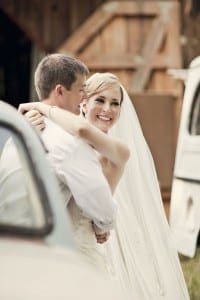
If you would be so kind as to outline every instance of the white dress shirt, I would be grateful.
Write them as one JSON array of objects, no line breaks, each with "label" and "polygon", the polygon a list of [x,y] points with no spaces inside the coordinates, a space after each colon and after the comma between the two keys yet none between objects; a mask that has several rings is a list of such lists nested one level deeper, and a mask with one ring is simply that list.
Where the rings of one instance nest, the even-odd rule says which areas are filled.
[{"label": "white dress shirt", "polygon": [[69,134],[56,124],[49,119],[45,119],[46,127],[42,134],[43,141],[49,151],[48,158],[55,171],[60,181],[67,205],[71,197],[67,186],[68,186],[72,194],[77,205],[85,216],[90,219],[100,228],[106,231],[112,229],[115,223],[117,206],[112,197],[110,189],[106,179],[103,174],[101,167],[96,154],[92,147],[82,140]]}]

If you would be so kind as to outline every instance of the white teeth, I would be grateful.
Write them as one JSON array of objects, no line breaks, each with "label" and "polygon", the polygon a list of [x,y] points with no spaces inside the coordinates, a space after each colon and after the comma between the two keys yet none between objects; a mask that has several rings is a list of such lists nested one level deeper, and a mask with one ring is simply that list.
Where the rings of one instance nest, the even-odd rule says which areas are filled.
[{"label": "white teeth", "polygon": [[112,119],[110,118],[105,116],[99,115],[97,115],[98,118],[104,121],[110,121]]}]

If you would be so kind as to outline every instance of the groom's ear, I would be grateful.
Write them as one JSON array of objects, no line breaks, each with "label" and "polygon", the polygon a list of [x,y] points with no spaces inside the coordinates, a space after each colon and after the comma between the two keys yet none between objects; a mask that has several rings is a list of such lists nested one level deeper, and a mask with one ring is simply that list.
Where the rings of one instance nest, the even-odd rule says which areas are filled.
[{"label": "groom's ear", "polygon": [[58,96],[62,96],[63,94],[63,88],[61,84],[57,84],[55,87],[55,91]]}]

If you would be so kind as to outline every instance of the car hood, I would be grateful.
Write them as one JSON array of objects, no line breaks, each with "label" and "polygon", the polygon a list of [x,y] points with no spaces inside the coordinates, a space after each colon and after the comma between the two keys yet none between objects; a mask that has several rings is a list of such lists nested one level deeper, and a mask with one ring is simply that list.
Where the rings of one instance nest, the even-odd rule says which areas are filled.
[{"label": "car hood", "polygon": [[0,299],[9,300],[30,300],[35,299],[39,300],[64,299],[72,299],[76,300],[81,299],[123,299],[121,293],[115,283],[110,281],[101,274],[87,262],[75,251],[71,249],[49,246],[38,243],[4,239],[0,241],[0,264],[1,268],[0,279]]}]

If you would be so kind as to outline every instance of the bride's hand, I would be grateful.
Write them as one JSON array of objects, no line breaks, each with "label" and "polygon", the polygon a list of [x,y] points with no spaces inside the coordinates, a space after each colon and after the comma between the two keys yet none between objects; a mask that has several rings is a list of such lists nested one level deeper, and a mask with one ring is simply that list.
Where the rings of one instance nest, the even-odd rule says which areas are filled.
[{"label": "bride's hand", "polygon": [[106,231],[106,232],[104,231],[98,227],[92,222],[93,229],[96,237],[97,243],[101,243],[100,244],[104,243],[108,240],[110,235],[110,231]]},{"label": "bride's hand", "polygon": [[95,233],[96,238],[97,242],[98,243],[102,244],[106,242],[109,238],[110,234],[109,230],[108,232],[104,232],[103,234],[97,234]]},{"label": "bride's hand", "polygon": [[43,130],[45,128],[45,124],[44,117],[41,113],[38,112],[38,110],[31,110],[27,112],[24,115],[25,117],[28,121],[30,123],[39,131]]},{"label": "bride's hand", "polygon": [[37,102],[31,102],[29,103],[23,103],[19,105],[18,112],[22,113],[20,114],[25,114],[27,112],[31,110],[39,110],[39,104],[41,103]]}]

